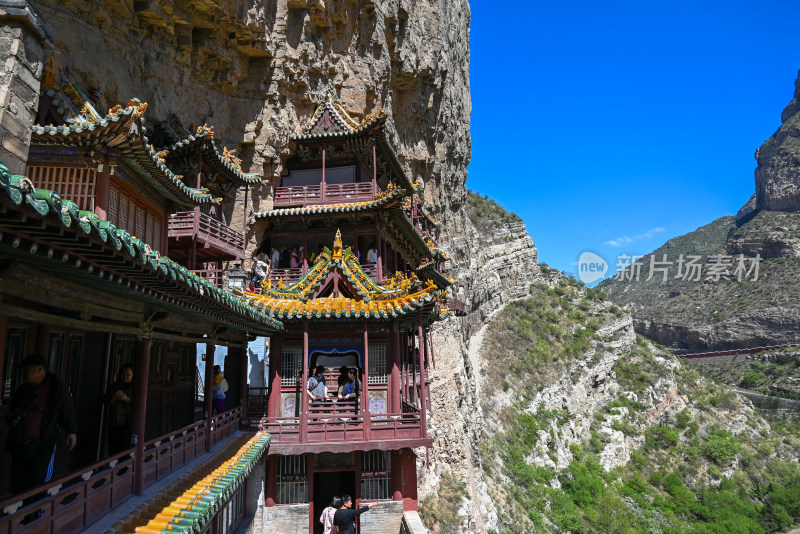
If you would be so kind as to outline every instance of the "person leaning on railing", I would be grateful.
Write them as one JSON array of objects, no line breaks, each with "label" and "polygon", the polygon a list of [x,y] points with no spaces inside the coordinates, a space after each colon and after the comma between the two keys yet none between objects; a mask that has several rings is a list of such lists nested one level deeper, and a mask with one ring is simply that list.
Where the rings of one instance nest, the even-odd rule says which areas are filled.
[{"label": "person leaning on railing", "polygon": [[357,369],[353,367],[347,370],[347,375],[348,377],[347,382],[345,382],[339,386],[338,395],[338,399],[341,400],[357,399],[360,395],[361,391],[361,383],[357,376]]}]

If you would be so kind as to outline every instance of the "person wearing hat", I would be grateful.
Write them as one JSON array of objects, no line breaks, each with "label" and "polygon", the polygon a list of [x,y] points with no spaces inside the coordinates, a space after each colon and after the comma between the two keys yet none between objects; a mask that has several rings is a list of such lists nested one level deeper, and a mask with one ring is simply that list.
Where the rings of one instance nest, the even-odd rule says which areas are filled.
[{"label": "person wearing hat", "polygon": [[76,446],[77,425],[71,401],[66,388],[54,374],[47,372],[47,360],[41,354],[29,354],[23,361],[21,365],[24,375],[24,382],[17,390],[10,401],[6,419],[9,429],[7,447],[12,454],[11,473],[11,484],[13,493],[20,493],[50,481],[53,475],[56,444],[62,433],[66,434],[66,445],[70,451]]}]

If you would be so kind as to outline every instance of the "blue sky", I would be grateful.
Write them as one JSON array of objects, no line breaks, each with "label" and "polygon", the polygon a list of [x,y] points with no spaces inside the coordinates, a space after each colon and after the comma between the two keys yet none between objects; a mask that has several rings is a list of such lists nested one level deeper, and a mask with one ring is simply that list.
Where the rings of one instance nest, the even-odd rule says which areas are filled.
[{"label": "blue sky", "polygon": [[734,214],[754,193],[755,150],[779,128],[781,111],[792,99],[800,62],[796,31],[800,2],[524,2],[500,7],[495,1],[471,1],[472,161],[466,186],[493,199],[523,218],[544,263],[575,273],[574,263],[583,251],[590,250],[607,259],[613,271],[617,255],[649,253],[671,237],[684,234],[723,215]]}]

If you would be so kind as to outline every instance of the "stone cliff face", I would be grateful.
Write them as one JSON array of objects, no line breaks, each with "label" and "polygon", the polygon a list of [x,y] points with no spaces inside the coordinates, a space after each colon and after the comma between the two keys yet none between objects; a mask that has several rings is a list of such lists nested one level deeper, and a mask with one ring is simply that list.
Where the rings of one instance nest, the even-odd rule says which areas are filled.
[{"label": "stone cliff face", "polygon": [[[393,141],[410,176],[426,181],[425,197],[435,215],[449,224],[465,200],[466,167],[470,156],[469,115],[469,8],[467,0],[390,0],[379,2],[363,0],[302,0],[222,3],[185,0],[179,2],[78,0],[34,0],[34,6],[53,35],[56,50],[54,67],[95,97],[101,111],[135,97],[150,103],[147,119],[160,122],[174,113],[187,125],[215,125],[217,134],[232,148],[238,145],[244,171],[263,172],[267,184],[253,192],[252,209],[263,210],[271,204],[271,190],[290,151],[287,140],[304,126],[324,85],[330,83],[339,93],[349,113],[358,118],[382,108],[392,115]],[[243,197],[227,210],[234,226],[241,225]]]},{"label": "stone cliff face", "polygon": [[781,117],[782,125],[775,134],[760,147],[755,154],[758,164],[755,174],[756,190],[756,209],[783,211],[800,211],[800,76],[795,83],[794,98],[784,110]]}]

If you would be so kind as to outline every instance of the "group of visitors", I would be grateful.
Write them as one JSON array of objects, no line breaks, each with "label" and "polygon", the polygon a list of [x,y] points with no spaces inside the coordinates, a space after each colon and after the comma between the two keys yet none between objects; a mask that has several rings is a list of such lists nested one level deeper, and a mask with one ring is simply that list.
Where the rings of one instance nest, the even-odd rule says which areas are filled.
[{"label": "group of visitors", "polygon": [[375,502],[362,506],[356,509],[351,508],[352,504],[352,498],[348,495],[344,495],[340,498],[334,496],[328,507],[324,509],[319,519],[324,528],[323,533],[326,534],[336,533],[343,534],[354,534],[355,530],[355,520],[358,516],[379,504]]},{"label": "group of visitors", "polygon": [[330,393],[325,376],[325,367],[321,365],[317,365],[307,383],[307,394],[312,401],[339,400],[344,400],[357,399],[361,393],[361,383],[358,377],[358,369],[354,367],[342,366],[339,370],[340,373],[337,379],[337,386],[336,394]]},{"label": "group of visitors", "polygon": [[[51,481],[53,476],[57,443],[65,436],[65,446],[72,451],[77,443],[77,424],[71,400],[66,387],[56,375],[47,371],[48,365],[47,359],[40,354],[30,354],[19,364],[23,371],[23,381],[10,400],[5,419],[9,429],[6,446],[12,455],[11,470],[11,488],[14,493],[20,493]],[[132,431],[134,388],[134,368],[129,364],[123,364],[118,371],[117,378],[101,400],[109,408],[107,441],[109,455],[115,455],[132,447]],[[213,408],[216,413],[223,413],[228,383],[222,375],[221,367],[217,364],[214,368],[213,397]]]}]

